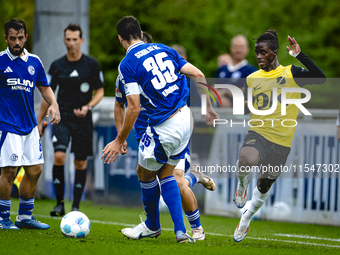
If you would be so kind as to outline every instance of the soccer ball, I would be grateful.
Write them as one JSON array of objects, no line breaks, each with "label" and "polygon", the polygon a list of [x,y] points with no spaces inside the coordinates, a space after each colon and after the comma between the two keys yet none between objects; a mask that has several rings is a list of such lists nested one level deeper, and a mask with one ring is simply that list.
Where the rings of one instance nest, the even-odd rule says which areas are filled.
[{"label": "soccer ball", "polygon": [[77,211],[71,211],[63,217],[61,221],[60,226],[61,231],[65,237],[82,238],[86,237],[89,234],[91,226],[90,222],[88,218],[84,213]]}]

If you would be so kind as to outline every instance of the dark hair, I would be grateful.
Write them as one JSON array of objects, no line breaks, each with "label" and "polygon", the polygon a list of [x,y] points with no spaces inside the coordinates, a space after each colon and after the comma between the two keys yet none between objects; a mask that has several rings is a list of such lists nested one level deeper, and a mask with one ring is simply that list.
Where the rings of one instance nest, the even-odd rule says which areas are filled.
[{"label": "dark hair", "polygon": [[25,36],[27,33],[26,26],[24,21],[19,19],[14,18],[16,19],[11,19],[5,23],[5,34],[7,38],[10,27],[17,31],[24,29]]},{"label": "dark hair", "polygon": [[270,30],[266,30],[259,38],[258,36],[256,43],[262,42],[266,42],[268,43],[270,48],[274,51],[275,50],[279,51],[279,47],[277,31],[272,29],[268,29]]},{"label": "dark hair", "polygon": [[79,36],[80,34],[80,38],[82,38],[82,30],[80,26],[81,25],[75,24],[70,23],[64,30],[64,36],[66,35],[66,31],[69,30],[74,31],[78,31],[80,32]]},{"label": "dark hair", "polygon": [[141,27],[137,19],[132,16],[126,16],[122,18],[122,19],[118,21],[117,26],[117,32],[122,38],[123,39],[127,41],[130,41],[134,39],[141,39]]},{"label": "dark hair", "polygon": [[152,36],[148,33],[143,31],[143,41],[146,43],[152,43]]}]

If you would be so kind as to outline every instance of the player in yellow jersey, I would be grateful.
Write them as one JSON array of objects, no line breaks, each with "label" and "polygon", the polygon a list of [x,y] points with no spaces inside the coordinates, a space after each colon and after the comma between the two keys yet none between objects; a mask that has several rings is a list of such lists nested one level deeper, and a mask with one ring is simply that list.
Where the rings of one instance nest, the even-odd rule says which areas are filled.
[{"label": "player in yellow jersey", "polygon": [[[247,200],[247,188],[250,181],[250,174],[249,169],[253,166],[259,166],[260,170],[257,185],[254,189],[250,207],[243,214],[239,224],[234,233],[234,240],[238,242],[242,241],[247,235],[250,223],[252,217],[267,200],[271,186],[279,176],[281,172],[277,170],[279,166],[284,166],[291,149],[290,148],[295,131],[296,121],[299,109],[295,104],[290,104],[286,106],[286,115],[281,115],[281,110],[282,88],[299,88],[308,84],[323,84],[326,80],[324,73],[317,67],[309,57],[302,53],[298,44],[295,39],[288,36],[288,41],[292,49],[288,45],[287,48],[289,54],[298,59],[306,68],[306,69],[292,65],[286,66],[280,65],[277,58],[279,47],[278,40],[278,36],[275,30],[267,30],[256,40],[255,51],[257,61],[261,69],[247,77],[246,82],[246,87],[252,87],[253,104],[253,108],[257,110],[270,110],[273,106],[273,111],[268,115],[253,114],[250,122],[251,126],[240,151],[239,159],[236,164],[238,168],[237,174],[239,179],[235,196],[235,203],[238,208],[243,208]],[[286,93],[286,99],[297,99],[301,98],[301,93]],[[270,168],[274,170],[276,166],[276,171],[268,171]],[[265,172],[263,166],[267,167]]]}]

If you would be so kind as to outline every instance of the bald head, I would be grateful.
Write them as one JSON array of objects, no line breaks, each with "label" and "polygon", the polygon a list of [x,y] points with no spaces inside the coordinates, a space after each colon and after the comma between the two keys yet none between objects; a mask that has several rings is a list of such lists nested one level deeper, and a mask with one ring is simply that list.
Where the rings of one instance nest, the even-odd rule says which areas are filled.
[{"label": "bald head", "polygon": [[246,57],[249,51],[249,46],[248,41],[244,35],[237,35],[231,39],[231,56],[232,54],[234,65],[236,62],[236,64],[246,59]]}]

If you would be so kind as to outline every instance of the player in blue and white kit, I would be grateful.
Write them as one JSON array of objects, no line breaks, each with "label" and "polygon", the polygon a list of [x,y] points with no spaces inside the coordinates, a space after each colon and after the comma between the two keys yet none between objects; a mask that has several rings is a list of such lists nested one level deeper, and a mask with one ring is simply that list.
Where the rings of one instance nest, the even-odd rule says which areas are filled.
[{"label": "player in blue and white kit", "polygon": [[[206,188],[210,190],[215,190],[216,186],[213,180],[209,177],[198,171],[195,165],[192,166],[189,174],[190,164],[190,155],[186,154],[185,158],[180,160],[180,161],[176,166],[173,173],[179,187],[182,201],[182,206],[191,226],[192,237],[196,240],[205,240],[205,233],[200,221],[200,215],[196,198],[191,189],[191,187],[197,183],[201,183]],[[116,94],[115,111],[114,113],[117,130],[120,130],[124,121],[125,104],[127,103],[124,87],[117,77],[116,86]],[[134,125],[135,131],[135,137],[138,143],[148,126],[148,116],[144,107],[142,107],[139,115]],[[177,45],[171,47],[176,50],[182,58],[183,57],[185,61],[187,57],[183,53],[184,48]],[[151,35],[147,34],[143,31],[143,41],[146,43],[152,43]],[[190,88],[190,95],[193,91],[198,94],[196,87]],[[189,107],[189,98],[188,96],[187,103]],[[189,82],[187,78],[187,83],[189,86]],[[197,95],[198,99],[199,95]]]},{"label": "player in blue and white kit", "polygon": [[[117,138],[106,146],[103,151],[102,159],[105,158],[104,163],[110,163],[115,161],[119,153],[125,153],[124,143],[139,114],[141,106],[145,108],[149,118],[147,129],[140,142],[139,151],[139,161],[137,172],[142,190],[142,199],[147,217],[146,221],[133,228],[122,229],[123,234],[132,239],[140,239],[146,237],[156,237],[160,235],[161,231],[158,206],[160,194],[160,188],[156,179],[156,174],[160,181],[163,198],[169,209],[175,228],[177,242],[194,242],[192,238],[186,234],[186,230],[184,225],[180,194],[177,183],[173,175],[173,171],[179,160],[183,158],[188,150],[188,144],[191,133],[190,122],[191,114],[186,102],[189,92],[185,76],[180,74],[180,72],[196,80],[201,79],[205,82],[203,73],[180,57],[176,51],[167,46],[160,44],[146,44],[141,41],[142,33],[139,23],[133,16],[128,16],[119,21],[117,25],[118,36],[121,44],[127,50],[127,54],[119,66],[119,78],[125,89],[128,104],[122,128],[118,132]],[[206,120],[209,125],[219,117],[212,108],[210,100],[208,102]]]},{"label": "player in blue and white kit", "polygon": [[[56,125],[60,120],[59,108],[53,93],[48,84],[43,66],[39,58],[35,55],[28,53],[24,46],[27,38],[26,27],[24,21],[17,19],[11,19],[5,25],[5,39],[8,45],[7,49],[0,53],[0,161],[0,165],[2,172],[0,179],[0,229],[16,229],[20,228],[41,229],[49,229],[48,225],[38,221],[31,215],[34,207],[34,198],[39,177],[42,171],[43,156],[41,144],[34,111],[34,89],[37,86],[45,100],[50,104],[47,114],[52,114],[51,123]],[[14,180],[17,170],[21,165],[26,170],[19,189],[19,212],[14,226],[10,219],[10,210],[11,202],[10,197]]]}]

